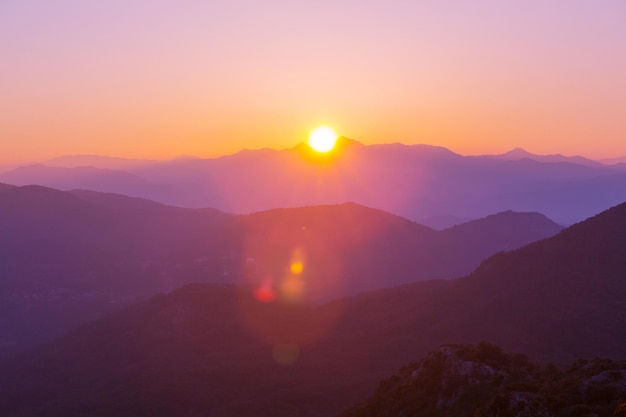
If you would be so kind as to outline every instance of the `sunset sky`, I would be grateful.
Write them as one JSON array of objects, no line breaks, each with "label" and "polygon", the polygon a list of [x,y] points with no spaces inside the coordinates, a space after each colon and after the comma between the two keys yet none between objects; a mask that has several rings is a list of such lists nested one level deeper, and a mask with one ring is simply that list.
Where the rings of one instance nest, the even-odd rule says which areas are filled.
[{"label": "sunset sky", "polygon": [[497,153],[519,146],[536,153],[580,154],[591,157],[626,156],[626,0],[461,1],[276,0],[182,1],[144,0],[2,0],[0,6],[0,164],[42,159],[67,154],[94,154],[149,158],[167,158],[181,155],[216,156],[248,148],[289,148],[305,140],[309,130],[320,124],[332,125],[338,133],[366,144],[394,142],[442,145],[462,154]]}]

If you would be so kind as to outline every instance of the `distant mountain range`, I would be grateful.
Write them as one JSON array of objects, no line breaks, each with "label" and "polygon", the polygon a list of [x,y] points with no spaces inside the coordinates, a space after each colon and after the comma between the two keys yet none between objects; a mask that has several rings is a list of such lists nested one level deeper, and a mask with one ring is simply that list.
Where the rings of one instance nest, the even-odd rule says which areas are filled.
[{"label": "distant mountain range", "polygon": [[569,163],[597,168],[601,167],[608,164],[600,161],[596,161],[580,156],[565,156],[560,154],[544,155],[533,154],[521,148],[515,148],[503,154],[495,155],[491,156],[496,159],[515,161],[517,160],[528,159],[540,162],[555,163]]},{"label": "distant mountain range", "polygon": [[566,229],[552,237],[506,253],[496,253],[465,278],[421,282],[371,292],[317,306],[306,306],[278,298],[273,301],[256,297],[256,286],[195,284],[133,306],[125,310],[86,325],[52,343],[0,364],[0,407],[7,416],[106,415],[125,416],[148,415],[292,416],[297,415],[332,416],[363,400],[383,378],[445,343],[495,342],[507,350],[525,353],[535,360],[562,363],[581,357],[622,358],[626,349],[626,256],[626,203]]},{"label": "distant mountain range", "polygon": [[186,209],[165,206],[152,201],[118,195],[85,191],[63,192],[39,186],[0,186],[0,306],[0,358],[29,346],[49,340],[76,325],[160,292],[167,292],[191,282],[218,282],[254,285],[277,297],[287,297],[296,302],[316,303],[364,291],[428,279],[457,277],[469,273],[485,258],[498,251],[513,249],[557,233],[563,228],[540,214],[504,212],[443,231],[436,231],[394,215],[350,203],[338,205],[273,210],[244,216],[226,214],[213,209]]},{"label": "distant mountain range", "polygon": [[131,169],[143,166],[156,164],[160,161],[155,160],[141,159],[134,159],[113,157],[94,155],[66,155],[45,161],[43,165],[54,167],[74,168],[85,167],[92,167],[115,170],[118,169],[122,170],[127,169]]},{"label": "distant mountain range", "polygon": [[[242,214],[276,208],[340,203],[350,201],[396,214],[415,221],[449,218],[472,219],[507,210],[540,212],[562,224],[572,224],[626,200],[626,165],[618,164],[610,166],[581,157],[568,157],[560,155],[534,155],[518,148],[501,155],[461,156],[444,148],[426,145],[409,145],[393,144],[365,146],[353,140],[341,138],[336,151],[329,156],[314,155],[305,144],[279,151],[267,149],[248,151],[213,159],[181,158],[169,161],[134,160],[82,155],[58,158],[39,165],[24,166],[0,174],[0,181],[16,185],[36,184],[64,190],[79,189],[118,193],[150,199],[169,205],[194,208],[213,207],[226,212]],[[446,227],[457,223],[453,220],[440,226]]]}]

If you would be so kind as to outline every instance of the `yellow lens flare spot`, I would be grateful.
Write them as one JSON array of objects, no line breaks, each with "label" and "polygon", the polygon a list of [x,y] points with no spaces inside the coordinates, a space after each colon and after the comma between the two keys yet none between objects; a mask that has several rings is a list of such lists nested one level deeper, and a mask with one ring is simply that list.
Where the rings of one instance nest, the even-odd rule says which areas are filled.
[{"label": "yellow lens flare spot", "polygon": [[321,126],[312,130],[309,135],[308,141],[308,145],[314,150],[320,153],[326,153],[330,151],[335,147],[337,140],[338,136],[333,129],[327,126]]},{"label": "yellow lens flare spot", "polygon": [[289,268],[290,272],[295,275],[299,275],[303,273],[305,267],[306,253],[304,248],[300,247],[297,247],[292,250],[290,263]]},{"label": "yellow lens flare spot", "polygon": [[302,273],[304,269],[304,266],[302,262],[298,261],[295,261],[291,263],[290,268],[291,273],[295,274],[293,275],[298,275]]}]

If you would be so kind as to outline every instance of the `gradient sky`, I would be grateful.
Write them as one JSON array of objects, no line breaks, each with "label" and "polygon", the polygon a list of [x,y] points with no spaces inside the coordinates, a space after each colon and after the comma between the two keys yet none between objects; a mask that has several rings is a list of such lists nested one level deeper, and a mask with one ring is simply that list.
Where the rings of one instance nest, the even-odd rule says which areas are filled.
[{"label": "gradient sky", "polygon": [[278,1],[136,0],[1,0],[0,9],[0,164],[70,154],[99,154],[132,157],[164,158],[182,155],[215,156],[248,148],[287,148],[305,140],[308,130],[321,123],[331,125],[341,134],[367,144],[392,142],[436,144],[466,154],[503,152],[517,146],[538,153],[580,154],[592,157],[626,156],[626,0],[433,1],[303,0]]}]

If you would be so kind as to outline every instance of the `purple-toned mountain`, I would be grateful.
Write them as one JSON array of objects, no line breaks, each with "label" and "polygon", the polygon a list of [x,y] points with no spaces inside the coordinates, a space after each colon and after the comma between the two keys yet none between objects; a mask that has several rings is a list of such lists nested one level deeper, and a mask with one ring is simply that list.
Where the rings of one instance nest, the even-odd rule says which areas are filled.
[{"label": "purple-toned mountain", "polygon": [[7,172],[0,174],[1,182],[19,186],[30,185],[38,185],[62,190],[85,189],[103,192],[115,192],[120,194],[137,195],[149,194],[159,192],[164,186],[152,183],[131,173],[118,170],[85,166],[68,168],[37,164],[19,167]]},{"label": "purple-toned mountain", "polygon": [[529,159],[541,162],[549,162],[558,163],[563,162],[586,166],[595,167],[597,168],[606,165],[601,162],[596,161],[580,156],[565,156],[560,154],[544,155],[533,154],[521,148],[515,148],[500,155],[491,155],[495,158],[505,160],[514,160]]},{"label": "purple-toned mountain", "polygon": [[92,155],[79,154],[81,155],[68,155],[55,158],[44,161],[43,164],[47,166],[54,167],[76,168],[81,167],[94,167],[104,169],[121,169],[121,170],[140,167],[140,166],[154,164],[158,162],[157,160],[137,159],[122,158]]},{"label": "purple-toned mountain", "polygon": [[[563,224],[570,224],[595,214],[626,199],[626,172],[618,166],[606,166],[583,158],[557,155],[539,156],[518,149],[500,156],[462,156],[439,146],[389,144],[367,146],[342,137],[335,152],[325,156],[313,153],[305,144],[279,151],[267,149],[248,151],[214,159],[180,158],[171,161],[157,162],[77,157],[61,159],[71,168],[37,166],[18,169],[0,174],[0,181],[15,184],[39,184],[61,189],[82,188],[96,191],[115,192],[158,201],[165,204],[184,207],[214,207],[223,211],[242,214],[275,208],[339,203],[349,201],[376,208],[417,221],[437,216],[452,216],[462,218],[480,218],[493,213],[507,210],[540,212]],[[82,162],[97,164],[97,170],[75,167]],[[103,170],[114,166],[125,171]]]},{"label": "purple-toned mountain", "polygon": [[[0,186],[0,268],[4,283],[0,293],[5,313],[0,325],[0,356],[48,339],[76,324],[162,291],[168,291],[190,282],[243,282],[283,294],[304,302],[318,302],[363,291],[427,279],[456,277],[468,273],[486,257],[498,251],[512,249],[557,233],[560,227],[541,215],[503,214],[474,222],[465,229],[438,232],[394,215],[354,204],[271,210],[244,216],[229,215],[213,209],[185,209],[166,206],[152,201],[118,195],[84,191],[63,192],[39,186]],[[294,261],[300,264],[297,278],[290,272]],[[521,230],[518,221],[527,224]]]},{"label": "purple-toned mountain", "polygon": [[[366,293],[319,306],[305,306],[278,298],[272,302],[255,298],[255,287],[197,284],[155,298],[85,326],[56,341],[0,365],[0,407],[7,416],[30,415],[112,415],[119,416],[152,415],[289,416],[298,415],[331,416],[364,399],[381,379],[445,343],[476,343],[483,339],[542,361],[570,362],[572,358],[602,356],[620,359],[625,353],[626,301],[626,203],[564,230],[555,236],[511,252],[494,255],[469,276],[453,280],[428,281]],[[491,364],[503,355],[489,349],[473,357]],[[595,361],[579,370],[584,373],[605,362]],[[590,393],[600,399],[612,394],[602,390]],[[460,386],[447,386],[442,395],[452,394]],[[523,368],[526,361],[504,356]],[[603,376],[609,383],[619,376],[609,373]],[[436,378],[442,369],[433,367],[431,377]]]},{"label": "purple-toned mountain", "polygon": [[612,158],[608,158],[598,161],[607,165],[615,165],[617,164],[622,165],[622,169],[624,164],[626,164],[626,156],[621,156],[623,157]]}]

